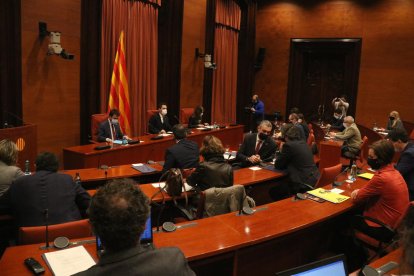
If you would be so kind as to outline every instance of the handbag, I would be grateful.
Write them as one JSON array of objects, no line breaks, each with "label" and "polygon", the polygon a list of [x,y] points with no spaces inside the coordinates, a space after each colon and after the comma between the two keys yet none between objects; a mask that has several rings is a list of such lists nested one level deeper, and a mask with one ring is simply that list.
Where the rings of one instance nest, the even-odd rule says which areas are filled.
[{"label": "handbag", "polygon": [[165,176],[166,178],[166,183],[165,190],[167,194],[173,197],[181,196],[182,191],[185,190],[183,177],[180,169],[174,168],[172,168],[167,171]]}]

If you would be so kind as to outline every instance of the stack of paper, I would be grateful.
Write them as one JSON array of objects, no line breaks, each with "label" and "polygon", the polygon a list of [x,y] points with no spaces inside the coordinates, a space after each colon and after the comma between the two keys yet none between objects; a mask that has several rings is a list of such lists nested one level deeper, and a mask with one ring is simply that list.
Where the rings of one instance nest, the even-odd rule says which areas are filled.
[{"label": "stack of paper", "polygon": [[350,198],[347,196],[345,196],[335,192],[335,191],[328,190],[321,188],[319,188],[311,191],[306,192],[308,193],[315,196],[326,200],[333,203],[340,203]]}]

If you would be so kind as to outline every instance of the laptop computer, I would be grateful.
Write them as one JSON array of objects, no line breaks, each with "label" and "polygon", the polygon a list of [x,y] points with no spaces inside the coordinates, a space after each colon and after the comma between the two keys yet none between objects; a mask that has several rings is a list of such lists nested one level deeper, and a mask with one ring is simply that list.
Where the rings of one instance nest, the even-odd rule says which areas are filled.
[{"label": "laptop computer", "polygon": [[327,275],[344,276],[348,275],[345,256],[342,254],[308,264],[290,269],[277,273],[275,274],[278,276],[322,276]]},{"label": "laptop computer", "polygon": [[[150,213],[145,225],[145,228],[143,232],[140,237],[140,242],[141,246],[146,247],[153,247],[153,235],[151,217],[151,213]],[[99,257],[104,251],[104,249],[101,241],[99,237],[97,236],[96,235],[96,239],[97,253]]]}]

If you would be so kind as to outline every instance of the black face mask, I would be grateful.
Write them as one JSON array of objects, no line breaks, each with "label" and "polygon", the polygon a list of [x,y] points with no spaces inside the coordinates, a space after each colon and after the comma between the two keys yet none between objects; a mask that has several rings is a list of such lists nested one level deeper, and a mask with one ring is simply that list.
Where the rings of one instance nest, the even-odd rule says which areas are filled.
[{"label": "black face mask", "polygon": [[268,137],[268,135],[264,133],[259,133],[259,139],[263,141],[267,139]]},{"label": "black face mask", "polygon": [[376,159],[368,158],[367,161],[368,164],[372,169],[377,170],[381,167],[381,165],[379,161],[377,160],[379,159]]},{"label": "black face mask", "polygon": [[395,117],[391,117],[390,115],[389,119],[392,121],[396,118]]}]

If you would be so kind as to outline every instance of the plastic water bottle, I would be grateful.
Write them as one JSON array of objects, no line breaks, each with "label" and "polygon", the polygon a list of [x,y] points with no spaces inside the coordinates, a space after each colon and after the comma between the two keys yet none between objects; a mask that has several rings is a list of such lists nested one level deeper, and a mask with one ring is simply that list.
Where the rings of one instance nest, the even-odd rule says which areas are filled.
[{"label": "plastic water bottle", "polygon": [[351,179],[352,181],[356,181],[357,171],[357,167],[354,163],[351,168]]},{"label": "plastic water bottle", "polygon": [[373,126],[373,130],[376,131],[377,131],[378,128],[376,122],[374,122]]},{"label": "plastic water bottle", "polygon": [[79,172],[76,172],[76,174],[74,178],[74,181],[75,183],[80,185],[81,183],[81,178]]},{"label": "plastic water bottle", "polygon": [[30,162],[31,161],[27,160],[25,162],[25,175],[29,175],[31,174],[30,169]]}]

